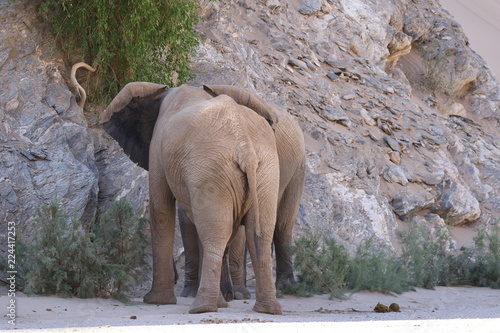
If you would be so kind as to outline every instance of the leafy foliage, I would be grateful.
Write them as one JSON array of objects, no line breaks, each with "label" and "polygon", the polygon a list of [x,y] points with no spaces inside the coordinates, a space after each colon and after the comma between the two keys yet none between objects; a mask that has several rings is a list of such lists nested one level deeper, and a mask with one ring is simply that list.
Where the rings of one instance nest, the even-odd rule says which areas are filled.
[{"label": "leafy foliage", "polygon": [[192,76],[188,64],[189,58],[198,42],[194,27],[198,21],[196,0],[127,0],[123,1],[107,0],[42,0],[39,11],[49,23],[65,51],[99,67],[97,84],[91,87],[91,96],[98,95],[102,98],[115,95],[123,85],[131,81],[148,81],[173,85],[187,81]]},{"label": "leafy foliage", "polygon": [[355,255],[350,262],[350,269],[347,278],[347,285],[350,290],[357,291],[362,290],[379,291],[387,293],[395,293],[400,294],[410,289],[408,277],[408,273],[403,264],[402,259],[398,256],[386,246],[381,244],[376,244],[371,238],[359,246]]},{"label": "leafy foliage", "polygon": [[371,239],[360,244],[356,252],[352,257],[347,254],[346,250],[331,238],[308,234],[298,237],[292,249],[295,256],[295,269],[297,273],[298,281],[296,285],[287,288],[284,292],[294,293],[300,296],[309,296],[315,294],[330,293],[332,297],[344,297],[347,292],[355,292],[361,290],[379,291],[387,293],[401,293],[416,287],[433,288],[438,285],[448,286],[465,284],[485,287],[500,288],[500,225],[496,225],[488,232],[483,229],[478,231],[474,247],[458,253],[450,250],[449,239],[443,229],[432,234],[412,223],[409,229],[401,238],[402,251],[399,255],[384,245],[377,244]]},{"label": "leafy foliage", "polygon": [[25,283],[24,289],[25,293],[44,294],[55,294],[67,297],[76,296],[83,298],[111,295],[116,298],[126,300],[125,293],[128,287],[128,281],[139,280],[147,269],[147,264],[145,260],[145,247],[147,242],[143,233],[144,221],[134,215],[130,206],[123,202],[115,203],[99,222],[93,225],[94,232],[86,232],[80,222],[75,220],[68,223],[68,218],[61,210],[56,201],[39,209],[34,224],[36,232],[33,242],[28,244],[22,240],[18,240],[19,270],[20,277]]},{"label": "leafy foliage", "polygon": [[439,283],[440,279],[441,271],[449,253],[448,240],[443,230],[439,231],[435,234],[425,231],[424,228],[411,224],[408,232],[404,233],[401,240],[402,248],[402,263],[409,275],[409,283],[414,286],[419,286],[430,289],[434,288]]},{"label": "leafy foliage", "polygon": [[102,285],[115,296],[113,297],[122,299],[126,298],[124,292],[127,291],[128,283],[131,280],[139,281],[144,276],[145,270],[148,266],[146,259],[145,252],[148,241],[143,231],[147,224],[147,220],[139,217],[133,213],[132,207],[123,201],[118,201],[100,218],[99,222],[94,225],[95,242],[97,256],[104,259],[106,263],[106,268],[102,273]]},{"label": "leafy foliage", "polygon": [[334,239],[324,237],[317,234],[302,236],[295,240],[295,244],[291,252],[295,255],[295,268],[297,272],[298,282],[296,285],[289,286],[285,292],[294,293],[300,296],[310,296],[314,294],[329,293],[340,297],[343,293],[348,269],[349,256],[345,249],[338,245]]}]

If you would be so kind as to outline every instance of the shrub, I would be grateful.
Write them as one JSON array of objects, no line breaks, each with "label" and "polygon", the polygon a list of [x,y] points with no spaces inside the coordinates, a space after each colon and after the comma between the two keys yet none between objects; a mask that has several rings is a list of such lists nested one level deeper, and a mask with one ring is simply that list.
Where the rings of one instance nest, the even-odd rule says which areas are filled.
[{"label": "shrub", "polygon": [[493,226],[491,231],[489,232],[484,229],[480,229],[477,235],[474,239],[475,246],[455,256],[450,256],[442,274],[441,284],[446,285],[468,284],[478,286],[500,289],[500,227],[498,224]]},{"label": "shrub", "polygon": [[102,215],[98,222],[94,224],[93,229],[95,237],[96,255],[105,261],[105,269],[101,274],[101,289],[113,294],[113,297],[121,299],[126,298],[124,292],[128,291],[128,282],[131,280],[140,281],[148,267],[145,254],[148,239],[143,232],[147,224],[147,220],[138,216],[133,213],[132,207],[123,201],[118,201],[112,205],[108,211]]},{"label": "shrub", "polygon": [[[94,248],[89,234],[85,233],[80,223],[76,221],[68,225],[66,215],[62,213],[58,204],[53,202],[49,205],[39,208],[34,223],[34,228],[37,232],[31,244],[25,244],[22,240],[18,252],[21,258],[20,263],[20,275],[26,283],[24,291],[28,293],[43,294],[58,294],[64,296],[76,295],[80,297],[92,297],[94,286],[88,281],[97,278],[92,273],[100,268],[101,261],[95,255]],[[88,266],[96,268],[91,271]]]},{"label": "shrub", "polygon": [[345,249],[338,244],[333,238],[322,237],[318,234],[312,235],[307,234],[297,238],[291,252],[295,255],[294,265],[297,272],[298,283],[289,287],[283,292],[293,293],[302,296],[310,296],[314,294],[330,293],[333,297],[342,297],[345,291],[345,282],[348,269],[349,257]]},{"label": "shrub", "polygon": [[376,243],[371,239],[360,244],[352,258],[347,254],[346,250],[330,238],[309,234],[305,234],[297,238],[291,252],[295,255],[295,268],[298,279],[297,284],[283,291],[301,296],[330,293],[332,297],[344,297],[347,292],[354,292],[362,290],[379,291],[387,293],[401,293],[416,287],[433,288],[438,285],[448,286],[465,284],[485,287],[500,288],[500,227],[498,223],[488,232],[482,228],[474,239],[475,246],[462,252],[451,252],[447,230],[443,229],[433,233],[426,232],[424,228],[411,223],[407,232],[401,236],[401,254],[399,255],[387,247]]},{"label": "shrub", "polygon": [[440,278],[442,274],[442,269],[449,255],[448,237],[446,236],[445,229],[438,230],[435,234],[428,232],[422,227],[410,222],[410,227],[408,231],[402,235],[401,242],[402,248],[402,252],[401,256],[402,262],[408,273],[408,277],[410,285],[431,289],[440,283]]},{"label": "shrub", "polygon": [[373,238],[371,238],[360,244],[355,255],[350,262],[350,269],[347,278],[347,282],[348,288],[354,291],[366,290],[400,294],[411,289],[408,277],[408,272],[401,259],[385,245],[374,243]]},{"label": "shrub", "polygon": [[99,222],[94,224],[93,229],[95,233],[85,231],[80,222],[76,220],[70,221],[67,215],[63,213],[56,201],[38,210],[34,223],[35,236],[30,245],[20,239],[17,249],[19,256],[18,271],[26,293],[43,294],[55,294],[67,297],[75,296],[85,298],[110,295],[121,300],[127,300],[124,294],[127,290],[129,281],[140,279],[147,266],[145,259],[145,238],[142,232],[144,221],[137,219],[132,213],[131,207],[122,202],[115,203]]},{"label": "shrub", "polygon": [[101,99],[115,95],[123,85],[131,81],[148,81],[173,85],[178,82],[183,83],[192,77],[188,64],[189,58],[198,42],[194,27],[198,21],[197,10],[198,5],[196,0],[141,0],[131,1],[99,0],[42,0],[40,7],[40,13],[49,23],[64,51],[92,64],[97,65],[98,73],[95,86],[90,87],[91,95]]}]

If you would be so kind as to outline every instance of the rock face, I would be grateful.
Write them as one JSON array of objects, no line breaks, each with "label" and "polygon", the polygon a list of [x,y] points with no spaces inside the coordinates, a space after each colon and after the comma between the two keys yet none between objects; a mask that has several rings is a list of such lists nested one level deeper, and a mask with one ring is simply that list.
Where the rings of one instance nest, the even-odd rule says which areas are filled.
[{"label": "rock face", "polygon": [[99,130],[91,131],[84,116],[61,73],[61,68],[65,68],[59,56],[54,54],[51,48],[54,43],[44,26],[37,20],[35,7],[26,1],[11,2],[2,0],[0,4],[0,87],[0,235],[6,235],[7,221],[15,221],[19,227],[18,232],[25,231],[30,234],[30,222],[35,217],[37,207],[57,199],[69,215],[84,221],[91,221],[100,207],[117,198],[125,197],[138,209],[144,206],[147,195],[147,174],[131,162],[113,141]]},{"label": "rock face", "polygon": [[[196,76],[194,84],[229,84],[253,90],[263,97],[288,109],[299,121],[303,129],[307,147],[307,179],[296,231],[312,229],[332,235],[350,247],[373,235],[383,243],[394,242],[396,226],[409,220],[440,226],[489,223],[500,217],[500,97],[498,85],[481,58],[470,49],[459,25],[433,0],[309,0],[275,1],[240,0],[234,1],[201,2],[203,20],[198,28],[203,38],[192,63]],[[38,206],[57,197],[74,217],[90,220],[111,201],[124,197],[140,212],[147,201],[147,173],[130,162],[116,144],[99,128],[90,128],[66,82],[68,69],[50,47],[53,42],[43,25],[36,19],[35,8],[27,1],[0,0],[0,200],[0,234],[5,235],[6,221],[16,221],[22,230],[28,230]]]},{"label": "rock face", "polygon": [[205,4],[206,20],[199,26],[204,38],[194,63],[198,83],[234,84],[254,90],[263,97],[285,107],[298,118],[303,128],[307,146],[307,172],[306,187],[296,231],[318,229],[342,240],[349,246],[374,235],[381,241],[389,244],[394,238],[397,225],[409,220],[431,224],[438,219],[443,225],[487,224],[500,217],[500,188],[497,183],[500,167],[499,135],[500,131],[499,86],[481,58],[470,49],[459,25],[442,9],[437,1],[296,0],[285,3],[273,1],[239,1],[230,5],[220,2]]}]

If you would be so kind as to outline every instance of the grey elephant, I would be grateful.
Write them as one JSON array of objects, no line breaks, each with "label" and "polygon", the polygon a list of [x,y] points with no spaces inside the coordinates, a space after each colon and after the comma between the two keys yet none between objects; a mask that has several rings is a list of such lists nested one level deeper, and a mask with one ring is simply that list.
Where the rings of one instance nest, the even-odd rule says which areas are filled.
[{"label": "grey elephant", "polygon": [[145,303],[162,304],[175,304],[177,300],[174,294],[173,244],[175,227],[176,201],[196,227],[203,250],[203,260],[200,283],[197,295],[188,312],[193,313],[217,311],[222,257],[225,249],[240,224],[245,225],[248,248],[255,271],[257,284],[254,311],[273,314],[281,314],[281,306],[277,299],[272,273],[271,244],[275,227],[280,176],[278,158],[273,130],[269,124],[275,122],[271,109],[264,118],[252,110],[239,104],[228,95],[213,96],[202,89],[184,85],[178,88],[168,89],[164,86],[152,83],[137,82],[127,84],[112,101],[102,116],[103,127],[120,144],[131,159],[149,171],[150,213],[153,256],[153,282],[151,290],[144,298]]},{"label": "grey elephant", "polygon": [[[275,119],[269,120],[274,122],[273,127],[276,140],[280,172],[280,178],[277,213],[277,221],[273,239],[276,256],[276,285],[281,288],[294,282],[292,257],[289,251],[289,247],[292,243],[292,231],[298,212],[305,179],[305,145],[302,131],[294,118],[285,110],[276,105],[265,101],[252,92],[231,86],[216,85],[202,87],[213,97],[224,95],[230,96],[239,104],[249,108],[268,119],[270,111]],[[245,268],[246,264],[245,253],[245,231],[240,229],[231,244],[229,252],[229,262],[231,278],[223,275],[221,279],[221,288],[226,300],[248,298],[250,294],[245,285],[246,279]],[[186,257],[185,274],[185,281],[182,296],[196,296],[199,283],[199,250],[197,244],[196,228],[182,212],[182,207],[179,215]]]}]

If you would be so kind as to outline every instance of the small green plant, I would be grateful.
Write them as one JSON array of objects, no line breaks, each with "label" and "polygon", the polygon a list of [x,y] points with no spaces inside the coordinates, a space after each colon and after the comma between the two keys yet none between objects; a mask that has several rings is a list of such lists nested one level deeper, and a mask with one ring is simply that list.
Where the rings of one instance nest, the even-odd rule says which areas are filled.
[{"label": "small green plant", "polygon": [[41,15],[50,25],[64,51],[71,55],[70,58],[78,58],[98,67],[98,74],[90,87],[90,98],[105,99],[115,95],[122,86],[131,81],[148,81],[172,85],[183,83],[192,77],[188,62],[190,57],[198,43],[197,35],[194,27],[198,21],[198,2],[194,0],[138,0],[132,1],[98,0],[42,0],[40,7]]},{"label": "small green plant", "polygon": [[83,229],[80,223],[76,221],[68,226],[66,215],[61,210],[57,203],[53,202],[48,205],[40,208],[34,222],[34,227],[37,231],[31,244],[27,244],[21,241],[18,249],[21,259],[19,263],[22,277],[26,283],[24,291],[28,293],[43,294],[57,294],[68,297],[74,295],[81,297],[90,297],[93,293],[94,286],[87,282],[89,278],[93,280],[95,276],[90,277],[92,270],[89,270],[89,264],[95,267],[100,266],[99,258],[95,256],[94,249],[90,236]]},{"label": "small green plant", "polygon": [[19,275],[24,284],[25,293],[44,294],[55,294],[67,297],[75,296],[85,298],[110,295],[121,300],[126,300],[125,293],[128,289],[128,282],[140,279],[147,268],[145,257],[145,248],[146,240],[142,232],[144,225],[144,221],[137,218],[132,212],[130,206],[122,202],[115,203],[99,222],[93,225],[92,232],[87,232],[79,221],[69,219],[67,215],[63,213],[58,203],[54,202],[40,208],[34,222],[35,237],[29,244],[18,238],[19,268]]},{"label": "small green plant", "polygon": [[475,246],[462,252],[461,254],[454,256],[450,256],[443,272],[441,282],[445,285],[470,284],[471,285],[500,289],[500,226],[496,223],[489,232],[484,229],[480,229],[477,235],[474,239]]}]

